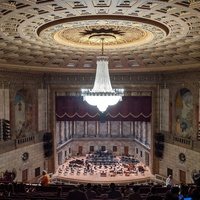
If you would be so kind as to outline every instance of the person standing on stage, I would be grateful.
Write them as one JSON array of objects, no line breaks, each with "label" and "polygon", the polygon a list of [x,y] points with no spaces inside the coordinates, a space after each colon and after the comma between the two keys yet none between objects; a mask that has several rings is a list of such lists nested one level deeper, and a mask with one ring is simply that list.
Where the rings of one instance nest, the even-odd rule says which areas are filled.
[{"label": "person standing on stage", "polygon": [[173,187],[173,184],[172,175],[169,175],[167,179],[166,180],[166,186],[169,187]]},{"label": "person standing on stage", "polygon": [[50,182],[50,177],[46,170],[43,170],[43,175],[41,179],[41,183],[40,181],[41,185],[42,186],[48,186]]}]

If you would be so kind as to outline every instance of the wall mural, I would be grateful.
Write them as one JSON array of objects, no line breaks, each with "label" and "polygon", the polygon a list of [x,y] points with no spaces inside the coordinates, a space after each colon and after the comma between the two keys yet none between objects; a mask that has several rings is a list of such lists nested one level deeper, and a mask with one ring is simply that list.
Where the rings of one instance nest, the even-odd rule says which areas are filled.
[{"label": "wall mural", "polygon": [[24,89],[22,89],[18,91],[15,97],[15,132],[16,138],[26,137],[32,135],[32,123],[33,119],[32,118],[33,114],[33,110],[32,101],[30,95],[28,95],[26,90]]},{"label": "wall mural", "polygon": [[191,91],[186,88],[181,88],[177,93],[175,105],[176,123],[176,134],[183,137],[188,138],[190,138],[193,132],[193,122],[192,124],[193,118],[193,97]]}]

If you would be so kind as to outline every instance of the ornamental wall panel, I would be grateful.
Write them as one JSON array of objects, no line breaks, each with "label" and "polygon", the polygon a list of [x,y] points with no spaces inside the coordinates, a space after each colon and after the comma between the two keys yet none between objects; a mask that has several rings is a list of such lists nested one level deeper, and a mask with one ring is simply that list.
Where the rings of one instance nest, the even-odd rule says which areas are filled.
[{"label": "ornamental wall panel", "polygon": [[88,133],[87,131],[88,136],[96,136],[96,122],[94,121],[88,121]]},{"label": "ornamental wall panel", "polygon": [[124,121],[123,124],[122,128],[123,130],[123,136],[127,137],[125,136],[131,136],[131,121]]},{"label": "ornamental wall panel", "polygon": [[107,122],[105,123],[99,123],[99,134],[100,138],[102,136],[107,136],[108,134],[108,123]]},{"label": "ornamental wall panel", "polygon": [[82,136],[83,138],[84,134],[84,121],[76,121],[76,130],[75,135],[77,135],[77,137],[81,137]]},{"label": "ornamental wall panel", "polygon": [[163,131],[167,131],[168,133],[169,129],[169,89],[161,89],[160,94],[160,130]]},{"label": "ornamental wall panel", "polygon": [[120,136],[121,134],[121,132],[120,121],[111,121],[111,135],[114,136]]},{"label": "ornamental wall panel", "polygon": [[45,89],[38,89],[38,131],[46,130],[47,128],[47,90]]},{"label": "ornamental wall panel", "polygon": [[10,120],[10,106],[9,93],[9,89],[0,89],[0,119],[5,119]]}]

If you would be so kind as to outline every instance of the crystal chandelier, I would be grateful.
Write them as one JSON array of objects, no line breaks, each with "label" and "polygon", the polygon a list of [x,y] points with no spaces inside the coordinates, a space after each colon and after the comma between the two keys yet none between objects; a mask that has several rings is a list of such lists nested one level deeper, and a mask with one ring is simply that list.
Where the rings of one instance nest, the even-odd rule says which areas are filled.
[{"label": "crystal chandelier", "polygon": [[82,97],[83,95],[85,101],[91,105],[96,106],[102,113],[106,110],[108,106],[111,106],[116,104],[123,99],[122,98],[122,97],[124,93],[124,89],[112,89],[111,83],[110,80],[108,65],[109,61],[109,57],[104,55],[103,56],[104,44],[104,38],[101,38],[102,44],[102,55],[97,57],[97,64],[95,80],[94,85],[92,90],[88,89],[82,89]]}]

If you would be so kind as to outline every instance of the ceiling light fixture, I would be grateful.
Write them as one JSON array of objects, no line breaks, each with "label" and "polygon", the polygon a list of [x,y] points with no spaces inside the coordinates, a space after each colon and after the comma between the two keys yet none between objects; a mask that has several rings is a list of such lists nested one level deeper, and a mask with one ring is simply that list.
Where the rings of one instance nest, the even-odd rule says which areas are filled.
[{"label": "ceiling light fixture", "polygon": [[108,106],[111,106],[116,104],[120,101],[122,100],[122,96],[124,95],[124,89],[112,89],[109,73],[108,65],[109,63],[109,57],[104,55],[104,38],[101,38],[102,50],[102,55],[97,57],[97,64],[95,80],[94,85],[92,90],[88,89],[82,89],[82,97],[83,95],[85,101],[91,105],[96,106],[102,113],[106,110]]}]

